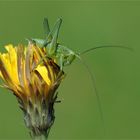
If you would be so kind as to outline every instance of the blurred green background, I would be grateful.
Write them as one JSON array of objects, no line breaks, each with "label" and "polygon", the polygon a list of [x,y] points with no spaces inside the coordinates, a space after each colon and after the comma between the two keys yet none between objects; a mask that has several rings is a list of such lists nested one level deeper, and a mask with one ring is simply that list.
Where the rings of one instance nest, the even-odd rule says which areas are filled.
[{"label": "blurred green background", "polygon": [[[92,87],[92,83],[88,73],[78,60],[74,62],[71,66],[66,67],[67,76],[59,89],[59,98],[63,103],[55,105],[55,111],[56,119],[50,133],[50,140],[65,140],[69,139],[76,140],[81,139],[85,140],[89,139],[93,139],[97,140],[102,138],[107,139],[140,139],[140,2],[120,1],[98,1],[51,1],[20,1],[0,1],[0,50],[3,52],[5,44],[12,43],[15,45],[19,43],[27,43],[24,38],[37,37],[44,37],[42,23],[44,17],[48,17],[51,25],[53,26],[58,17],[63,17],[63,23],[59,39],[63,44],[78,52],[82,51],[88,48],[103,45],[121,45],[134,48],[134,52],[116,48],[106,48],[95,51],[85,55],[83,57],[96,78],[96,85],[99,92],[104,118],[104,123],[106,132],[104,133],[96,97]],[[15,97],[8,91],[1,88],[0,92],[0,139],[11,139],[16,140],[29,139],[30,137],[27,130],[24,125],[22,112],[20,111]]]}]

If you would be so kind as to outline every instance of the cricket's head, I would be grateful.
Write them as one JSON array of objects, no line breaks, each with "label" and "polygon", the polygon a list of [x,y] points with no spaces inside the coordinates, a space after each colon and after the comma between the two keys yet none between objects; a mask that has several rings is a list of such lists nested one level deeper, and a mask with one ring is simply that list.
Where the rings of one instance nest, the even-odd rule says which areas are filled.
[{"label": "cricket's head", "polygon": [[63,46],[59,44],[58,47],[57,51],[57,55],[59,59],[59,60],[61,64],[61,59],[59,58],[62,58],[62,62],[63,64],[61,65],[65,66],[69,65],[74,61],[77,56],[77,54],[72,50],[65,46]]}]

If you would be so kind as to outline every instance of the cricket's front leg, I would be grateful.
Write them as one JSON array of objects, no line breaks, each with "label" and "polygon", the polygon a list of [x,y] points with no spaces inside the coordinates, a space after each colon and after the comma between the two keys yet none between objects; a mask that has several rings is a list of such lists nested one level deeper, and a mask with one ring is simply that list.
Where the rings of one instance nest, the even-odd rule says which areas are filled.
[{"label": "cricket's front leg", "polygon": [[64,58],[63,53],[61,56],[60,54],[59,62],[60,70],[63,71],[64,62]]}]

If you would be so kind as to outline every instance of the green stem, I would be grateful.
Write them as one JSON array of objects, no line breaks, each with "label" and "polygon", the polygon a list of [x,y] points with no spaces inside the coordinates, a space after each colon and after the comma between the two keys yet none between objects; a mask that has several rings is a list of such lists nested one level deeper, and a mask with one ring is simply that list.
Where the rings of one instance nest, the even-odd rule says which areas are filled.
[{"label": "green stem", "polygon": [[37,136],[36,136],[32,139],[35,140],[47,140],[48,137],[42,134],[43,135]]}]

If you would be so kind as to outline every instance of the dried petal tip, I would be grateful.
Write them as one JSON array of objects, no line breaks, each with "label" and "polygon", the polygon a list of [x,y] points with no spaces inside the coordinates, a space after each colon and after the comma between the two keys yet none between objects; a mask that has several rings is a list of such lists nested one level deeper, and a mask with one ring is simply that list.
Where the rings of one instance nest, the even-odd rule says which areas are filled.
[{"label": "dried petal tip", "polygon": [[8,52],[0,54],[0,76],[4,83],[3,87],[10,89],[18,99],[20,106],[24,113],[24,118],[26,126],[30,129],[31,136],[33,137],[43,135],[47,136],[50,128],[53,123],[55,118],[54,115],[54,110],[53,106],[55,101],[56,101],[57,95],[56,91],[61,81],[64,77],[64,73],[60,70],[59,66],[53,61],[55,60],[45,57],[47,53],[44,48],[39,48],[38,46],[31,44],[30,44],[26,47],[22,45],[18,45],[17,47],[13,47],[13,45],[9,45],[5,47],[7,51]]}]

